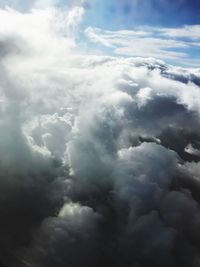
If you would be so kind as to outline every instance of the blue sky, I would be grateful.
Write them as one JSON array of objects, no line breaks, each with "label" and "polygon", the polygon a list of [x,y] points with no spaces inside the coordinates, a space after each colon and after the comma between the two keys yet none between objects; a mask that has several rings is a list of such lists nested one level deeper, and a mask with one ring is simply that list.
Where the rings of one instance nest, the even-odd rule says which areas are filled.
[{"label": "blue sky", "polygon": [[107,27],[107,29],[119,29],[126,28],[131,29],[131,28],[139,25],[158,26],[176,26],[198,24],[200,23],[200,0],[39,0],[0,0],[0,7],[10,6],[20,10],[26,10],[32,7],[35,2],[41,3],[41,6],[47,6],[53,4],[60,6],[73,6],[81,3],[87,8],[87,12],[85,20],[90,26],[101,27]]},{"label": "blue sky", "polygon": [[23,12],[26,12],[34,7],[45,8],[52,5],[64,8],[72,8],[75,6],[82,6],[85,10],[85,14],[80,29],[80,39],[82,44],[88,49],[98,53],[103,53],[108,55],[123,56],[155,57],[175,65],[196,67],[200,66],[200,0],[66,0],[31,0],[27,1],[19,0],[0,0],[0,7],[7,5]]},{"label": "blue sky", "polygon": [[87,18],[88,23],[97,27],[107,27],[110,29],[117,29],[127,27],[125,28],[131,29],[131,28],[139,25],[164,26],[179,26],[187,24],[200,24],[200,0],[94,0],[90,2],[90,10],[88,11]]},{"label": "blue sky", "polygon": [[87,28],[85,32],[89,40],[99,49],[115,55],[126,56],[157,57],[164,60],[169,63],[182,66],[200,66],[200,0],[106,0],[94,0],[87,3],[87,9],[84,21],[84,27]]}]

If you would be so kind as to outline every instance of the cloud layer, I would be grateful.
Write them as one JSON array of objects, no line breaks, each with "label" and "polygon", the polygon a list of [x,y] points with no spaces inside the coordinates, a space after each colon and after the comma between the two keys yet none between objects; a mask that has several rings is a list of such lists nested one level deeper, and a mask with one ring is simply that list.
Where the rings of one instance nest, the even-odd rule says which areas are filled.
[{"label": "cloud layer", "polygon": [[[123,58],[87,55],[81,52],[76,40],[79,26],[85,9],[79,5],[72,9],[65,12],[54,8],[40,10],[36,9],[27,13],[22,13],[9,9],[0,9],[0,58],[0,209],[0,260],[9,266],[64,267],[94,266],[105,267],[161,267],[195,267],[200,266],[199,250],[200,244],[199,224],[200,220],[200,163],[200,89],[200,70],[173,67],[153,58]],[[137,32],[138,35],[147,36],[142,32]],[[121,32],[114,35],[128,34]]]},{"label": "cloud layer", "polygon": [[95,28],[89,27],[85,29],[85,35],[90,42],[100,45],[109,49],[116,55],[128,56],[153,57],[166,60],[169,62],[175,63],[179,65],[194,66],[199,66],[199,62],[200,62],[198,54],[200,46],[200,38],[199,34],[200,30],[200,25],[190,25],[182,27],[176,28],[167,28],[159,27],[155,28],[151,27],[145,27],[145,26],[131,30],[122,30],[112,31],[104,30],[99,28]]}]

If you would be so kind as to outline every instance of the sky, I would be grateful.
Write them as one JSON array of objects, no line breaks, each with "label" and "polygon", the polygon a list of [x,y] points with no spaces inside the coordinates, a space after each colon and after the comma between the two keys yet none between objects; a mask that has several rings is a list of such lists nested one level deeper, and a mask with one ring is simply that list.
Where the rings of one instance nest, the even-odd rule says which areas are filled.
[{"label": "sky", "polygon": [[71,0],[66,2],[57,0],[8,1],[0,0],[0,267],[109,267],[200,267],[200,85],[199,50],[200,44],[199,3],[194,1],[103,1]]},{"label": "sky", "polygon": [[200,62],[200,2],[197,0],[141,0],[121,0],[117,1],[113,0],[89,0],[77,1],[51,0],[35,1],[37,0],[27,1],[13,0],[7,1],[1,0],[0,6],[5,7],[6,5],[15,8],[24,12],[33,8],[45,8],[51,6],[56,6],[64,9],[74,6],[81,6],[85,9],[84,15],[78,36],[84,47],[92,53],[102,53],[110,55],[119,56],[135,57],[139,56],[144,57],[152,57],[161,59],[171,64],[182,66],[198,67]]},{"label": "sky", "polygon": [[114,30],[125,28],[130,29],[136,26],[144,25],[149,26],[160,26],[164,27],[173,26],[177,27],[182,26],[188,24],[199,24],[200,15],[199,14],[200,5],[199,1],[195,0],[191,1],[187,0],[175,0],[177,1],[169,0],[148,0],[150,1],[142,0],[124,0],[114,1],[116,0],[104,1],[95,0],[90,3],[91,11],[89,15],[88,15],[90,22],[94,25],[98,27],[105,27],[105,26],[109,29],[116,29]]},{"label": "sky", "polygon": [[85,22],[89,29],[86,29],[86,34],[89,38],[89,40],[102,47],[106,48],[111,53],[124,56],[142,56],[146,57],[150,56],[163,59],[172,64],[185,65],[193,65],[198,66],[199,62],[200,46],[199,32],[200,16],[200,2],[195,0],[191,1],[187,0],[172,1],[154,0],[147,1],[143,0],[121,1],[97,1],[92,2],[86,15]]}]

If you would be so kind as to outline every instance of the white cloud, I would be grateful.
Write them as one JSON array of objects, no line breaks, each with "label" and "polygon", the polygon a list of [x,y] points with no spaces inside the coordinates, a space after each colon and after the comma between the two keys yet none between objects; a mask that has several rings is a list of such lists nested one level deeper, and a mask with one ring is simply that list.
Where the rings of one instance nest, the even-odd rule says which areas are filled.
[{"label": "white cloud", "polygon": [[66,25],[68,29],[68,33],[69,32],[74,35],[74,34],[77,29],[77,28],[81,22],[84,14],[84,8],[80,6],[77,6],[75,7],[69,11],[67,18],[67,25]]},{"label": "white cloud", "polygon": [[184,27],[178,28],[162,28],[158,30],[163,34],[163,35],[178,38],[187,38],[200,41],[200,25],[185,25]]},{"label": "white cloud", "polygon": [[[199,26],[198,25],[194,26],[187,26],[184,28],[177,29],[149,28],[146,27],[133,30],[115,31],[109,31],[97,28],[92,28],[90,27],[85,30],[85,34],[89,41],[110,48],[114,53],[118,55],[131,56],[154,57],[167,60],[174,60],[174,62],[179,62],[187,64],[188,61],[192,62],[191,57],[191,53],[190,49],[198,48],[200,42],[198,32]],[[186,37],[193,40],[189,42],[182,39]],[[197,63],[193,63],[197,65],[200,59],[196,58]]]}]

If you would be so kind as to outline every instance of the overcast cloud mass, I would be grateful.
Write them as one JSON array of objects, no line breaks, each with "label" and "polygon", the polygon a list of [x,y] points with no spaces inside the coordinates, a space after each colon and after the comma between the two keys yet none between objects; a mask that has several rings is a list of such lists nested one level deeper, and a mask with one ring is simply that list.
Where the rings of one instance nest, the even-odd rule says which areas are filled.
[{"label": "overcast cloud mass", "polygon": [[[6,7],[2,0],[0,12],[0,258],[1,266],[14,267],[189,267],[200,267],[200,69],[190,67],[198,64],[198,58],[194,61],[190,56],[170,51],[174,47],[193,45],[199,45],[199,26],[174,27],[111,31],[90,27],[82,28],[87,11],[92,5],[87,1],[72,1],[66,8],[56,7],[57,1],[33,1],[20,9],[18,1],[13,1]],[[114,55],[104,55],[103,51],[93,47],[89,49],[80,35],[104,46],[115,49]],[[183,57],[188,59],[188,68],[173,66],[161,61],[171,58],[178,60]],[[143,47],[144,55],[139,54],[140,38],[144,38]],[[163,35],[171,38],[167,45],[169,51],[165,53],[166,45]],[[178,38],[191,38],[183,43]],[[125,54],[139,57],[121,57]],[[152,30],[157,37],[152,37]]]}]

